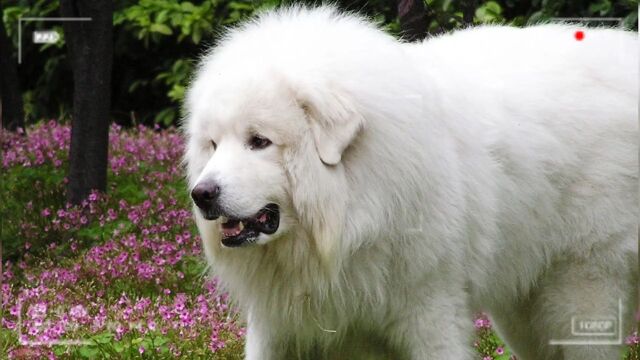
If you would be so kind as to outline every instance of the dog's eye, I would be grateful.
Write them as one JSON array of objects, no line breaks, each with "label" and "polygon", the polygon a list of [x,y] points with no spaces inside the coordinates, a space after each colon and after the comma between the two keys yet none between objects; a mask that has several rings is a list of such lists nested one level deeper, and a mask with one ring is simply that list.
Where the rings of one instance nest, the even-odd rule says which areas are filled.
[{"label": "dog's eye", "polygon": [[263,149],[269,146],[272,142],[268,139],[258,135],[254,135],[249,139],[249,143],[248,144],[251,150],[254,150]]},{"label": "dog's eye", "polygon": [[213,149],[214,150],[216,150],[217,146],[217,145],[212,139],[210,142]]}]

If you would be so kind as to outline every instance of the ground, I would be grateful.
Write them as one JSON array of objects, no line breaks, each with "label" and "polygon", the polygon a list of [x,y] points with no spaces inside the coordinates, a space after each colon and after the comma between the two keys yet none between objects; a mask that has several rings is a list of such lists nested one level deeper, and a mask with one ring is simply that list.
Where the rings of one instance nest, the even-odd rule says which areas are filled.
[{"label": "ground", "polygon": [[[2,148],[2,207],[0,211],[3,268],[1,294],[0,354],[16,359],[48,358],[71,359],[83,358],[196,359],[241,359],[245,329],[226,294],[218,290],[217,281],[207,277],[200,241],[189,211],[190,206],[180,165],[183,145],[177,130],[139,127],[125,130],[113,125],[110,131],[109,184],[108,194],[92,193],[81,206],[65,205],[65,176],[70,135],[69,125],[51,121],[27,128],[27,135],[0,132]],[[513,357],[500,339],[493,333],[488,319],[480,314],[468,324],[476,327],[478,359],[509,359]],[[627,360],[640,360],[639,337],[635,334],[627,338]]]}]

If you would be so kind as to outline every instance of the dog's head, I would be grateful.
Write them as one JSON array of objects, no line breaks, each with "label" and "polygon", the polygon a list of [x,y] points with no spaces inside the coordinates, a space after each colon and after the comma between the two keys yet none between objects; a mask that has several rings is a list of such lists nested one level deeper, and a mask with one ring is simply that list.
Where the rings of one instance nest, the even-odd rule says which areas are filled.
[{"label": "dog's head", "polygon": [[241,67],[220,71],[221,64],[211,63],[202,68],[189,92],[187,104],[188,115],[186,129],[188,141],[186,159],[188,166],[190,190],[201,232],[213,232],[206,241],[218,241],[224,247],[258,246],[273,242],[288,234],[308,234],[323,257],[330,257],[343,228],[348,194],[343,155],[363,127],[363,119],[353,107],[348,95],[332,84],[323,82],[319,77],[313,84],[297,82],[276,69],[245,70]]},{"label": "dog's head", "polygon": [[[222,248],[274,244],[290,233],[289,240],[308,238],[323,260],[346,252],[359,236],[354,229],[348,230],[351,215],[358,211],[347,211],[347,206],[372,204],[376,200],[362,187],[372,179],[365,174],[378,174],[390,165],[373,171],[377,158],[389,157],[385,147],[376,148],[374,141],[363,138],[381,136],[367,124],[366,118],[398,115],[396,121],[390,121],[384,136],[389,136],[401,126],[403,116],[412,116],[413,108],[396,103],[390,107],[387,91],[393,94],[409,90],[401,80],[404,55],[396,41],[360,18],[340,15],[330,8],[321,8],[313,11],[292,10],[268,14],[230,33],[202,62],[188,91],[186,106],[187,114],[185,128],[188,141],[186,157],[191,193],[196,207],[196,218],[206,246]],[[385,206],[368,210],[380,212],[379,218],[384,218]],[[371,56],[385,60],[371,62]]]}]

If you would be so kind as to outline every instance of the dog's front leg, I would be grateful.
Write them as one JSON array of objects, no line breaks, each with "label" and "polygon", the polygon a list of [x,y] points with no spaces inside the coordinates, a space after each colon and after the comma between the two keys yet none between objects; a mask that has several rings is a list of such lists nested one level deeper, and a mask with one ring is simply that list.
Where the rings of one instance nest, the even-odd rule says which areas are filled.
[{"label": "dog's front leg", "polygon": [[285,358],[285,350],[282,342],[277,340],[278,329],[270,329],[258,325],[257,321],[251,319],[251,316],[249,316],[246,339],[245,350],[245,360],[280,360]]},{"label": "dog's front leg", "polygon": [[465,299],[465,291],[461,288],[459,292],[450,289],[442,289],[442,293],[429,293],[435,289],[430,288],[417,298],[414,293],[397,313],[398,317],[393,321],[394,325],[389,334],[391,342],[396,348],[401,350],[410,360],[451,359],[462,360],[475,359],[472,345],[473,333],[472,316]]}]

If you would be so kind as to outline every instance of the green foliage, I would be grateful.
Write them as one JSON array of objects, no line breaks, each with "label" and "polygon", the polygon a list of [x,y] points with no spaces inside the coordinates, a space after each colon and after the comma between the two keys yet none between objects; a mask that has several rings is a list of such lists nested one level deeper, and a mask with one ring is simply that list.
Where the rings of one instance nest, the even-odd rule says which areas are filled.
[{"label": "green foliage", "polygon": [[627,344],[630,345],[626,348],[623,357],[624,360],[640,360],[640,344],[635,343],[633,344]]},{"label": "green foliage", "polygon": [[[293,3],[318,4],[312,0],[295,1],[291,0],[115,0],[114,25],[115,48],[113,71],[113,118],[120,124],[150,124],[175,125],[180,117],[180,106],[186,86],[194,68],[194,61],[204,52],[208,44],[215,43],[225,27],[232,26],[259,11]],[[424,0],[428,10],[429,25],[427,30],[433,35],[469,25],[464,19],[471,15],[473,24],[507,23],[519,26],[547,21],[554,17],[622,17],[624,26],[630,29],[637,29],[637,12],[638,0],[496,0],[482,1]],[[64,118],[68,115],[72,99],[72,76],[66,57],[64,39],[54,45],[39,45],[29,42],[31,31],[38,29],[53,29],[62,35],[62,23],[30,21],[23,23],[23,63],[19,68],[27,117],[31,122],[44,118]],[[18,18],[23,17],[44,17],[59,16],[59,0],[0,0],[4,24],[16,47],[18,43],[17,34]],[[384,0],[351,0],[334,2],[342,8],[361,12],[374,19],[390,33],[399,34],[400,28],[396,14],[396,1]]]},{"label": "green foliage", "polygon": [[[52,166],[45,166],[41,168],[34,168],[30,167],[5,169],[0,176],[0,191],[3,195],[3,203],[0,209],[0,218],[6,220],[2,222],[1,238],[2,242],[3,258],[12,259],[20,253],[24,244],[24,239],[20,235],[22,231],[19,219],[33,219],[33,223],[40,228],[44,228],[47,220],[38,213],[34,213],[34,209],[51,208],[56,205],[64,202],[63,169],[59,169]],[[55,240],[60,240],[60,233],[53,232],[43,233],[39,238],[40,244],[31,244],[39,247],[44,247],[43,245]]]},{"label": "green foliage", "polygon": [[[622,18],[622,23],[625,28],[637,30],[638,0],[604,0],[578,1],[558,0],[554,1],[544,0],[532,0],[534,4],[541,3],[541,8],[531,13],[527,22],[529,24],[547,21],[554,17],[577,17],[588,18],[593,17],[616,18]],[[619,24],[613,22],[603,22],[602,25],[609,26],[615,26]]]},{"label": "green foliage", "polygon": [[[127,93],[137,98],[143,94],[157,94],[163,100],[159,107],[153,107],[148,113],[143,112],[140,122],[144,123],[155,122],[166,126],[175,124],[180,115],[179,105],[183,100],[185,88],[193,70],[192,60],[204,50],[203,39],[214,40],[213,31],[219,30],[251,15],[255,9],[254,2],[244,1],[223,2],[211,0],[197,2],[167,0],[142,0],[138,2],[128,1],[126,5],[116,11],[114,15],[114,23],[124,41],[141,44],[132,55],[130,52],[122,55],[133,58],[147,58],[149,53],[161,53],[160,60],[149,62],[156,67],[150,71],[138,71],[131,76]],[[174,49],[178,50],[175,54],[166,49]]]},{"label": "green foliage", "polygon": [[501,5],[494,1],[488,1],[476,9],[475,14],[475,19],[481,23],[486,23],[501,22],[505,19],[502,16],[502,9]]},{"label": "green foliage", "polygon": [[114,15],[114,25],[122,25],[134,34],[137,39],[143,41],[144,47],[149,47],[150,42],[157,43],[162,42],[162,37],[174,35],[174,30],[177,34],[177,42],[184,41],[187,37],[193,44],[199,44],[203,34],[210,30],[213,23],[214,7],[214,2],[207,1],[197,6],[187,1],[181,2],[166,0],[142,0],[138,3],[125,8]]},{"label": "green foliage", "polygon": [[[160,82],[167,86],[169,89],[167,96],[170,100],[176,103],[180,103],[183,99],[186,87],[186,82],[190,75],[193,69],[192,63],[190,61],[183,59],[178,59],[173,64],[169,70],[160,72],[154,79],[155,82]],[[177,112],[172,106],[159,112],[155,117],[155,122],[166,125],[166,126],[171,125],[179,114]]]},{"label": "green foliage", "polygon": [[501,339],[497,337],[497,336],[493,330],[489,328],[485,328],[483,329],[479,329],[476,334],[477,338],[474,344],[477,351],[483,359],[504,360],[509,360],[512,354]]}]

